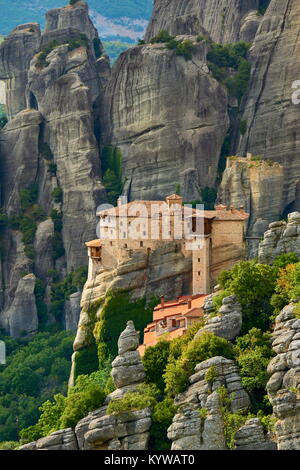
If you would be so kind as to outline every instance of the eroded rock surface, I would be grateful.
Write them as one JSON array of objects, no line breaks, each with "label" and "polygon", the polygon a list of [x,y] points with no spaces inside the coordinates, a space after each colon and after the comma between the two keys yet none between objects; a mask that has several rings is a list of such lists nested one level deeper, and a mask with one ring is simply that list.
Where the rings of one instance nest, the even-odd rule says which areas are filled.
[{"label": "eroded rock surface", "polygon": [[[198,364],[195,369],[195,374],[190,377],[189,381],[191,385],[184,393],[178,395],[175,399],[175,404],[180,406],[179,411],[175,416],[172,424],[168,430],[168,437],[172,442],[172,450],[224,450],[226,446],[224,434],[224,426],[221,409],[222,404],[220,395],[217,391],[219,387],[226,387],[229,396],[233,396],[231,403],[231,408],[232,412],[243,411],[248,411],[250,404],[250,400],[248,395],[242,386],[237,367],[234,362],[223,357],[215,357]],[[214,368],[215,377],[211,383],[207,381],[207,372],[212,370]]]},{"label": "eroded rock surface", "polygon": [[299,450],[300,446],[300,320],[295,316],[296,304],[288,304],[276,318],[272,344],[273,349],[278,355],[271,360],[268,366],[268,373],[271,375],[267,385],[268,396],[273,406],[273,411],[278,420],[275,427],[275,431],[278,443],[278,450]]},{"label": "eroded rock surface", "polygon": [[69,428],[57,431],[46,437],[42,438],[37,441],[22,446],[17,450],[36,450],[34,451],[45,450],[51,451],[58,450],[60,451],[65,450],[78,450],[78,446],[76,437],[73,429]]},{"label": "eroded rock surface", "polygon": [[300,212],[293,212],[288,215],[288,222],[282,221],[272,222],[269,226],[269,230],[266,231],[263,239],[259,245],[259,262],[269,264],[273,262],[277,256],[281,255],[281,254],[293,252],[300,256]]},{"label": "eroded rock surface", "polygon": [[38,328],[38,320],[35,295],[34,293],[36,277],[32,274],[30,274],[20,279],[13,301],[9,308],[3,312],[3,316],[2,321],[4,326],[10,333],[11,337],[19,337],[27,333],[27,334],[36,332]]},{"label": "eroded rock surface", "polygon": [[240,333],[242,325],[242,313],[241,306],[235,296],[230,296],[223,299],[221,307],[217,314],[213,313],[212,295],[206,298],[204,308],[205,316],[204,314],[205,326],[199,330],[195,337],[200,337],[203,331],[209,331],[220,337],[230,341],[234,340]]},{"label": "eroded rock surface", "polygon": [[250,214],[247,230],[247,236],[257,240],[248,239],[248,243],[250,250],[252,256],[257,256],[257,249],[259,241],[269,224],[275,220],[279,219],[283,211],[284,168],[277,163],[255,160],[251,155],[247,158],[231,157],[227,159],[227,164],[218,193],[218,199],[220,203],[238,208],[243,207],[246,212]]},{"label": "eroded rock surface", "polygon": [[[300,25],[300,4],[298,0],[272,0],[262,20],[250,52],[252,71],[249,90],[244,100],[244,111],[242,119],[247,123],[246,133],[240,138],[237,155],[244,155],[248,152],[279,163],[283,166],[285,171],[284,182],[284,196],[283,201],[284,207],[294,203],[294,210],[298,209],[299,194],[298,189],[300,177],[300,165],[298,155],[299,140],[298,135],[300,106],[292,103],[293,84],[300,77],[300,65],[297,59],[300,51],[300,39],[298,34]],[[269,212],[270,206],[266,203],[265,214]],[[284,69],[283,74],[277,72]]]},{"label": "eroded rock surface", "polygon": [[245,424],[239,429],[235,436],[235,442],[236,450],[249,450],[247,451],[256,450],[277,450],[277,443],[272,441],[270,436],[266,435],[263,426],[258,418],[253,418],[248,420],[247,420]]},{"label": "eroded rock surface", "polygon": [[122,153],[123,171],[126,181],[124,190],[129,200],[162,199],[167,195],[174,193],[176,185],[180,185],[182,196],[188,201],[199,199],[199,191],[206,186],[214,187],[220,152],[229,124],[227,112],[228,97],[226,89],[212,78],[206,63],[207,45],[205,41],[197,43],[195,36],[182,36],[182,39],[190,39],[195,43],[192,60],[177,56],[176,51],[168,49],[165,44],[157,44],[134,47],[123,53],[113,67],[112,76],[105,93],[105,103],[102,116],[104,145],[113,145],[119,147]]},{"label": "eroded rock surface", "polygon": [[212,0],[208,2],[205,0],[190,0],[186,1],[178,0],[174,0],[170,2],[167,0],[155,0],[153,14],[146,33],[146,41],[157,35],[162,30],[167,30],[171,34],[193,34],[200,35],[204,32],[208,33],[215,42],[222,43],[227,43],[236,42],[240,40],[246,40],[250,42],[253,40],[261,19],[257,14],[257,0]]}]

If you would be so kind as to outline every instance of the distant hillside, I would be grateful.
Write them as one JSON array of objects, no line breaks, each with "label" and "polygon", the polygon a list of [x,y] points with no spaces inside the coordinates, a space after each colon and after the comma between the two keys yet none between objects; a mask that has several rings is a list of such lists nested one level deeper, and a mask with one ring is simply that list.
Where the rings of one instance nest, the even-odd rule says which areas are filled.
[{"label": "distant hillside", "polygon": [[[124,38],[132,41],[142,36],[145,28],[150,17],[152,8],[153,0],[88,0],[91,12],[91,16],[98,29],[101,36],[109,39]],[[61,7],[67,4],[69,0],[0,0],[0,11],[5,12],[0,18],[0,34],[7,35],[16,25],[34,21],[44,25],[44,13],[51,8]]]}]

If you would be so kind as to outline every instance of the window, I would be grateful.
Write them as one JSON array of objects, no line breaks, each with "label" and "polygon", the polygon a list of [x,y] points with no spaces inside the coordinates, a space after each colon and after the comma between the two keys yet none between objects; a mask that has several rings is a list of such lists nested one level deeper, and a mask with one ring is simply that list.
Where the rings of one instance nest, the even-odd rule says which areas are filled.
[{"label": "window", "polygon": [[126,245],[125,243],[124,248],[127,249],[128,247],[127,243]]},{"label": "window", "polygon": [[201,276],[201,272],[199,270],[198,272],[198,276]]},{"label": "window", "polygon": [[201,259],[199,257],[198,259],[198,263],[200,263]]},{"label": "window", "polygon": [[113,242],[111,240],[110,242],[110,246],[113,246]]},{"label": "window", "polygon": [[142,241],[140,243],[140,247],[143,247],[144,245]]}]

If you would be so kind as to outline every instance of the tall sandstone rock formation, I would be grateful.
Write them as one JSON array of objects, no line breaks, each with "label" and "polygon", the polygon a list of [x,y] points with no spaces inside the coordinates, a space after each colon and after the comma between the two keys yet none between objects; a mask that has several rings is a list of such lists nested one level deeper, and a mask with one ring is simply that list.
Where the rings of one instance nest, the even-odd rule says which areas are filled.
[{"label": "tall sandstone rock formation", "polygon": [[[22,216],[33,218],[31,210],[23,208],[21,193],[29,187],[35,188],[35,202],[42,210],[43,216],[36,221],[37,227],[32,245],[34,259],[27,246],[22,227],[9,225],[2,231],[1,242],[4,253],[2,260],[1,307],[0,324],[6,327],[11,323],[7,319],[14,301],[14,295],[20,279],[24,274],[33,272],[50,287],[51,281],[50,271],[56,270],[62,278],[69,272],[87,264],[87,256],[84,242],[95,237],[96,221],[95,214],[97,206],[105,200],[105,191],[101,181],[101,176],[98,141],[96,136],[95,123],[99,118],[99,107],[103,99],[104,80],[109,76],[109,61],[102,55],[103,49],[96,30],[89,19],[87,3],[79,2],[74,5],[48,12],[46,32],[42,34],[36,24],[23,25],[15,29],[0,47],[0,77],[5,80],[9,122],[0,133],[2,209],[10,219]],[[50,217],[53,209],[61,216],[62,230],[54,226]],[[60,247],[58,254],[53,252],[60,236],[65,254]],[[49,49],[42,60],[41,52],[45,51],[45,46]],[[49,302],[49,288],[45,300]],[[81,38],[81,45],[75,42]],[[58,197],[52,195],[54,189]],[[73,307],[78,312],[78,304]]]},{"label": "tall sandstone rock formation", "polygon": [[[252,74],[248,93],[244,100],[243,120],[247,123],[247,130],[238,143],[237,154],[243,155],[247,152],[275,161],[283,165],[285,171],[284,184],[284,206],[293,205],[296,210],[299,203],[300,162],[299,157],[299,128],[300,106],[293,104],[292,99],[293,90],[292,83],[300,78],[300,67],[298,59],[300,51],[299,29],[300,25],[300,4],[298,0],[272,0],[264,16],[250,51],[250,56],[252,64]],[[267,213],[268,209],[266,202],[265,210]]]},{"label": "tall sandstone rock formation", "polygon": [[256,256],[259,241],[269,224],[275,220],[279,219],[284,209],[283,202],[284,180],[284,169],[282,165],[271,161],[257,160],[250,155],[246,158],[233,157],[227,158],[227,163],[219,189],[218,194],[218,201],[223,204],[230,205],[237,208],[242,207],[250,216],[248,221],[247,234],[249,238],[248,242],[250,255]]},{"label": "tall sandstone rock formation", "polygon": [[228,97],[226,89],[212,78],[206,63],[207,45],[205,41],[197,43],[194,36],[185,36],[194,42],[193,59],[188,61],[176,55],[176,51],[168,49],[165,44],[146,45],[132,48],[122,54],[114,66],[111,79],[105,93],[105,103],[102,116],[104,145],[113,144],[121,149],[123,160],[123,170],[126,180],[125,191],[130,200],[141,199],[162,199],[167,195],[173,193],[179,183],[181,189],[181,193],[187,201],[198,200],[200,190],[206,186],[214,186],[216,178],[220,151],[229,126],[229,119],[227,113]]}]

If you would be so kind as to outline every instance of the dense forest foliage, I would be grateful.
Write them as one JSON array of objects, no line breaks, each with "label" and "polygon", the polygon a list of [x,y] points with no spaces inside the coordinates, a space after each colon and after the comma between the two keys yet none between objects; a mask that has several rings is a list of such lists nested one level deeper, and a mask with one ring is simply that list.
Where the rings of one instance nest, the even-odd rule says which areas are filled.
[{"label": "dense forest foliage", "polygon": [[15,441],[20,439],[20,430],[36,423],[41,413],[39,407],[46,401],[53,398],[56,393],[66,393],[70,369],[70,362],[74,337],[73,333],[62,331],[57,332],[50,331],[37,334],[30,339],[15,340],[4,336],[4,332],[0,332],[0,339],[5,341],[7,350],[7,366],[0,365],[0,441]]}]

